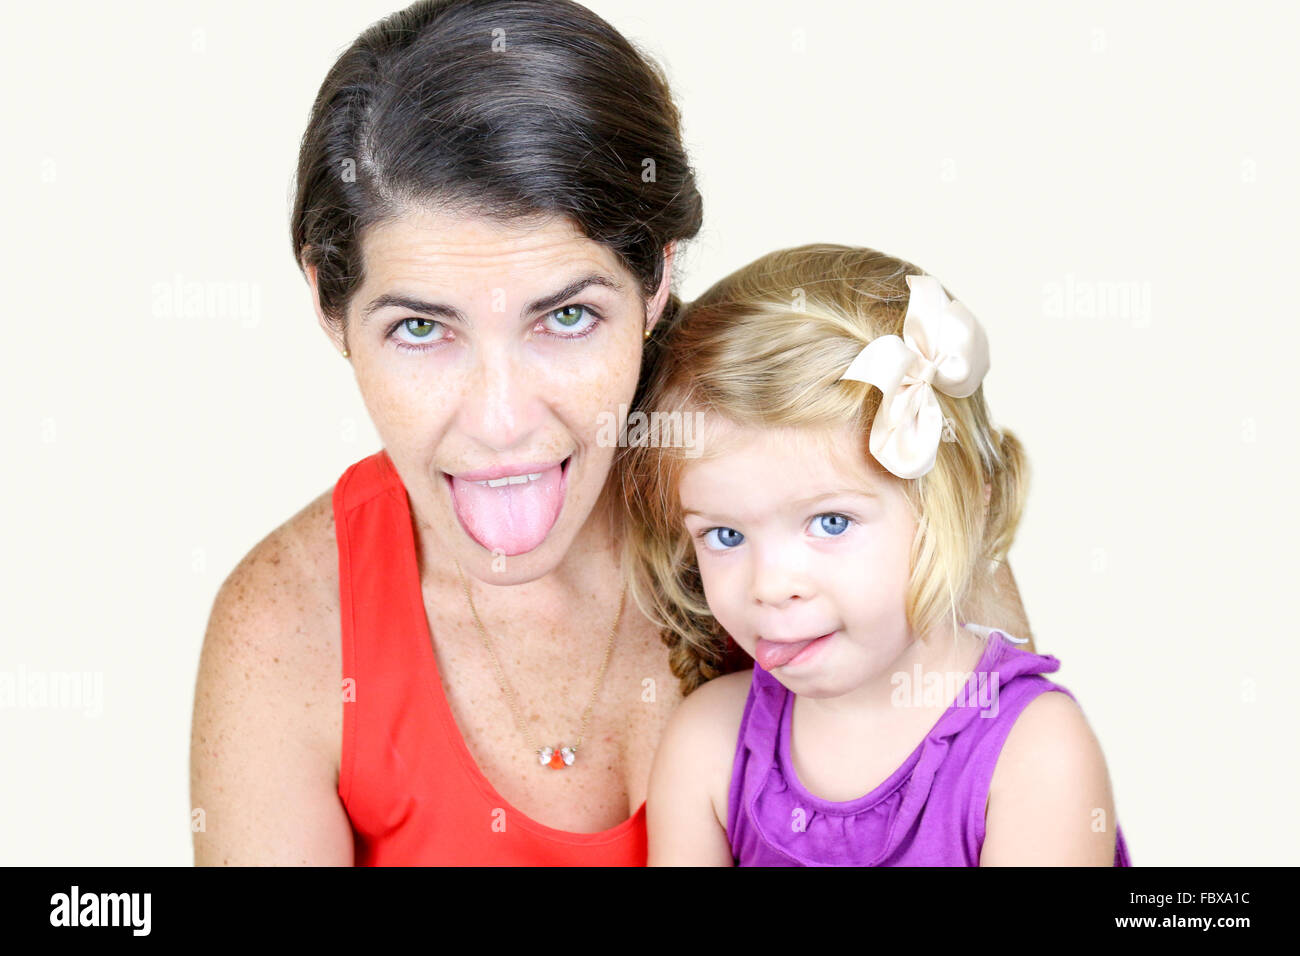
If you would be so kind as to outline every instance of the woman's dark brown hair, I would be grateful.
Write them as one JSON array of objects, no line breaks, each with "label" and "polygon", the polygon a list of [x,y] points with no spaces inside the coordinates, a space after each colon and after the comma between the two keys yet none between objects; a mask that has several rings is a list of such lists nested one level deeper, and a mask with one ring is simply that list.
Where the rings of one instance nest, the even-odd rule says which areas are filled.
[{"label": "woman's dark brown hair", "polygon": [[[569,0],[422,0],[369,26],[333,65],[318,94],[300,148],[291,228],[294,254],[301,268],[316,266],[322,312],[344,332],[348,305],[363,280],[362,235],[367,228],[421,205],[505,220],[555,214],[567,217],[589,238],[610,248],[641,284],[647,299],[659,288],[666,244],[695,236],[702,221],[702,204],[681,138],[679,115],[661,70],[599,16]],[[664,317],[670,321],[680,304],[673,296]]]}]

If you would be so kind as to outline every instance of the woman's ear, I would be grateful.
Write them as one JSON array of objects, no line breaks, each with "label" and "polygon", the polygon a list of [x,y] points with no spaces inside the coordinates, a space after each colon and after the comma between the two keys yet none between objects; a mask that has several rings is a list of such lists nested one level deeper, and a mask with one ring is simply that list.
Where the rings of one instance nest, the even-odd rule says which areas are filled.
[{"label": "woman's ear", "polygon": [[647,308],[647,331],[653,329],[662,315],[671,291],[673,269],[677,247],[677,240],[673,240],[665,246],[664,255],[664,267],[659,287]]},{"label": "woman's ear", "polygon": [[304,255],[301,265],[309,286],[313,305],[320,326],[325,333],[336,351],[342,352],[347,349],[345,337],[325,315],[320,304],[317,266],[308,264]]}]

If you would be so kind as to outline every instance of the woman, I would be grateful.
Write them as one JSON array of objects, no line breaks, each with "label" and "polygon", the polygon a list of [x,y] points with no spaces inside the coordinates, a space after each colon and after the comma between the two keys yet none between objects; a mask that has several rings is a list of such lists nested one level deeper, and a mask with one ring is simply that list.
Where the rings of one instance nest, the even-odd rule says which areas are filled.
[{"label": "woman", "polygon": [[[255,546],[228,578],[215,601],[200,667],[192,744],[192,797],[205,822],[194,843],[198,863],[400,863],[643,864],[645,859],[644,798],[660,730],[683,693],[717,672],[687,671],[624,592],[611,419],[635,400],[647,340],[679,307],[671,289],[675,249],[700,229],[702,209],[669,90],[659,70],[598,16],[568,0],[440,0],[418,3],[370,27],[337,61],[318,95],[302,145],[293,218],[293,248],[312,290],[320,325],[351,366],[384,450],[353,465],[331,488]],[[1027,632],[1008,571],[999,621]]]}]

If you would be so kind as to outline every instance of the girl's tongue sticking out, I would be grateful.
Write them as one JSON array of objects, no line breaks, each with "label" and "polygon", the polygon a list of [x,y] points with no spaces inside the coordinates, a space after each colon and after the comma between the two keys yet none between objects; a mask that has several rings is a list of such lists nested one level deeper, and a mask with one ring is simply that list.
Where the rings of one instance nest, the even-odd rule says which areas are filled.
[{"label": "girl's tongue sticking out", "polygon": [[769,671],[788,663],[801,653],[804,649],[822,638],[812,638],[800,641],[788,642],[778,642],[759,637],[756,642],[755,661],[763,669]]}]

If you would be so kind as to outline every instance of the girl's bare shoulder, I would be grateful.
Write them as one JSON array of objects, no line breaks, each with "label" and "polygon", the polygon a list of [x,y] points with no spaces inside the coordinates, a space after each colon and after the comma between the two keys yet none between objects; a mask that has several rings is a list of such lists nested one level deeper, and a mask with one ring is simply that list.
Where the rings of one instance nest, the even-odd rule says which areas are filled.
[{"label": "girl's bare shoulder", "polygon": [[752,677],[752,670],[743,670],[719,676],[701,685],[683,699],[672,716],[673,736],[679,740],[689,741],[689,746],[696,751],[728,752],[733,749],[740,725]]},{"label": "girl's bare shoulder", "polygon": [[732,767],[735,749],[752,675],[750,669],[721,675],[698,687],[684,699],[674,712],[661,742],[651,792],[671,807],[683,794],[700,793],[706,795],[718,826],[725,828]]},{"label": "girl's bare shoulder", "polygon": [[682,701],[683,708],[691,701],[694,709],[710,716],[717,717],[729,716],[735,710],[734,716],[738,724],[752,680],[752,670],[747,669],[722,675],[706,682],[698,687]]}]

